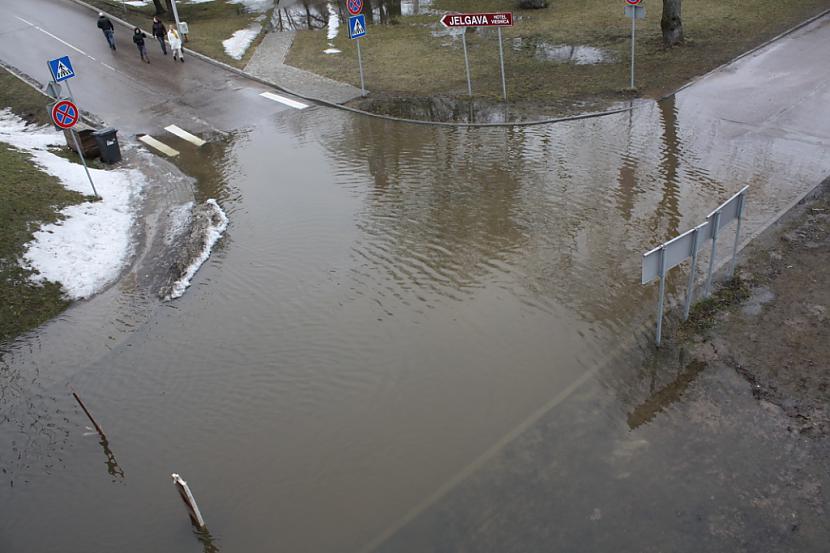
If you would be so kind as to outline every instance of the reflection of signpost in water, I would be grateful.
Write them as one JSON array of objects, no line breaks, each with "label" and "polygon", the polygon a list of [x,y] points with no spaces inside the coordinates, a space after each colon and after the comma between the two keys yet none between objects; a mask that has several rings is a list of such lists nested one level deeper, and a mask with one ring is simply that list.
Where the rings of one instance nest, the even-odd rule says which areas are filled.
[{"label": "reflection of signpost in water", "polygon": [[69,130],[78,153],[80,157],[95,197],[100,198],[95,187],[89,171],[74,127],[80,118],[80,110],[74,102],[68,80],[76,75],[68,56],[48,61],[48,65],[53,78],[54,85],[49,89],[59,95],[60,89],[57,83],[65,80],[70,97],[69,101],[59,99],[51,108],[50,115],[53,122],[58,129]]},{"label": "reflection of signpost in water", "polygon": [[465,65],[469,95],[472,96],[472,91],[467,47],[466,42],[466,27],[497,27],[498,34],[501,74],[503,97],[506,102],[507,95],[501,27],[511,27],[513,24],[513,18],[512,13],[508,12],[492,13],[448,14],[441,18],[441,24],[448,28],[464,28],[465,32],[462,35],[462,42],[465,60]]},{"label": "reflection of signpost in water", "polygon": [[635,47],[636,25],[636,20],[645,18],[646,12],[645,7],[640,5],[643,0],[626,0],[625,15],[631,18],[632,22],[631,41],[631,61],[630,84],[631,89],[635,89]]}]

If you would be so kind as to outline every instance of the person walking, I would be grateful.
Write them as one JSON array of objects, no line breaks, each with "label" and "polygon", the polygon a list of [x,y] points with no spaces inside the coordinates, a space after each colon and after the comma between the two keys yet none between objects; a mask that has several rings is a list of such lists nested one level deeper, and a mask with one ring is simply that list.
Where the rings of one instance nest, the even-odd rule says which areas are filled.
[{"label": "person walking", "polygon": [[150,62],[147,52],[145,42],[146,34],[136,27],[134,30],[133,41],[137,47],[139,51],[142,60],[149,64]]},{"label": "person walking", "polygon": [[182,46],[182,41],[180,37],[178,32],[172,27],[167,31],[167,38],[170,46],[174,62],[178,58],[182,63],[184,62]]},{"label": "person walking", "polygon": [[165,39],[167,31],[163,23],[159,19],[158,17],[154,17],[153,20],[152,32],[153,36],[157,39],[160,44],[163,54],[167,56],[167,51],[166,46]]},{"label": "person walking", "polygon": [[97,23],[98,28],[101,29],[105,36],[111,50],[116,51],[116,45],[114,35],[114,27],[112,23],[103,13],[104,12],[99,12],[98,16],[99,16]]}]

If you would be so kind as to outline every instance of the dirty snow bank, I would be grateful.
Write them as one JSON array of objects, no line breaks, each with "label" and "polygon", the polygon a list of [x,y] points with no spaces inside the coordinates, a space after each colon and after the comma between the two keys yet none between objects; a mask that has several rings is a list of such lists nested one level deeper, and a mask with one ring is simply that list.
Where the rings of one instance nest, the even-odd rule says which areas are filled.
[{"label": "dirty snow bank", "polygon": [[194,275],[209,257],[214,246],[224,233],[227,228],[229,221],[225,213],[214,199],[209,199],[206,203],[194,209],[191,203],[176,209],[171,215],[172,222],[170,232],[174,238],[180,234],[183,226],[190,224],[190,234],[182,240],[182,249],[190,258],[182,268],[181,275],[172,285],[170,290],[164,299],[169,300],[180,298],[189,286]]},{"label": "dirty snow bank", "polygon": [[262,27],[260,23],[256,23],[247,28],[237,31],[228,39],[222,42],[225,52],[234,59],[239,60],[243,57],[245,53],[253,41],[259,34]]},{"label": "dirty snow bank", "polygon": [[[132,252],[131,230],[134,220],[137,200],[146,181],[139,171],[131,169],[107,170],[89,169],[102,200],[67,207],[60,212],[65,219],[56,223],[45,225],[34,234],[34,240],[27,245],[20,265],[38,271],[35,281],[50,280],[60,282],[71,299],[88,298],[114,281],[127,263]],[[68,189],[90,196],[92,192],[82,165],[71,162],[48,151],[48,146],[65,144],[63,135],[46,127],[32,127],[6,109],[0,111],[0,140],[30,155],[34,163],[45,172],[56,177]]]}]

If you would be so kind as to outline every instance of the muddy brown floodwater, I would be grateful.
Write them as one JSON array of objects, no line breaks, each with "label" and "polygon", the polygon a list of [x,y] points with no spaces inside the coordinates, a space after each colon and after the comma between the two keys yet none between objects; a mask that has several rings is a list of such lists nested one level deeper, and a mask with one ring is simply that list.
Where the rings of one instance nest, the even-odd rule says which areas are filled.
[{"label": "muddy brown floodwater", "polygon": [[[654,320],[655,289],[638,286],[640,255],[652,246],[697,224],[718,204],[746,184],[751,185],[746,233],[754,233],[829,174],[827,23],[800,32],[813,46],[787,41],[666,101],[617,116],[529,128],[453,129],[392,123],[319,108],[278,114],[209,149],[209,161],[183,154],[182,170],[199,177],[196,200],[216,197],[231,219],[227,234],[182,299],[161,304],[137,274],[17,343],[1,358],[0,549],[4,551],[243,551],[247,552],[474,551],[694,551],[744,543],[764,545],[763,519],[721,524],[743,508],[748,492],[763,484],[783,454],[728,435],[700,438],[684,421],[667,415],[633,431],[626,424],[646,375],[632,374],[610,361]],[[215,542],[208,546],[194,538],[168,475],[173,471],[189,481]],[[86,421],[65,389],[76,388],[110,437],[106,449],[84,431]],[[780,550],[821,551],[827,531],[787,541]],[[724,465],[748,469],[726,480]],[[708,412],[691,413],[701,425],[712,424]],[[799,86],[770,75],[787,70]],[[723,452],[696,457],[697,446]],[[471,524],[487,532],[463,532]]]}]

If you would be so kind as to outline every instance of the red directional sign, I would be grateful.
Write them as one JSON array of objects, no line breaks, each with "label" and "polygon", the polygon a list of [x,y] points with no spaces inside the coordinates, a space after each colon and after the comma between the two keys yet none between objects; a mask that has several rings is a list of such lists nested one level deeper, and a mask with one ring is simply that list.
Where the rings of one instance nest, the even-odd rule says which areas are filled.
[{"label": "red directional sign", "polygon": [[53,105],[51,112],[51,117],[56,126],[62,129],[68,129],[73,127],[78,121],[80,115],[80,111],[74,103],[68,100],[62,100]]},{"label": "red directional sign", "polygon": [[626,0],[626,3],[629,5],[635,6],[640,4],[643,1],[641,0]]},{"label": "red directional sign", "polygon": [[362,12],[364,5],[364,0],[347,0],[347,8],[350,14],[354,16],[354,15],[358,15]]},{"label": "red directional sign", "polygon": [[444,26],[449,28],[456,27],[509,27],[513,26],[513,14],[510,12],[499,12],[497,13],[476,13],[454,14],[448,14],[442,17],[441,22]]}]

